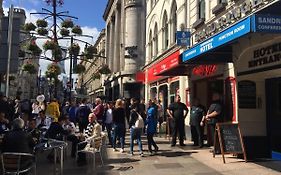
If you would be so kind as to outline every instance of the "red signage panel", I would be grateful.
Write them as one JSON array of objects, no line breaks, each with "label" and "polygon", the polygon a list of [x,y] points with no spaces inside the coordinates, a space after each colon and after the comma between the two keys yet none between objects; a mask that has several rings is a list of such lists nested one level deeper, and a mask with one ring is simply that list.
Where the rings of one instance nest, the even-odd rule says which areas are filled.
[{"label": "red signage panel", "polygon": [[147,77],[148,82],[151,82],[159,79],[163,76],[156,76],[159,74],[166,71],[171,69],[179,65],[180,61],[179,57],[181,52],[177,51],[175,52],[163,60],[157,63],[150,68],[148,70],[148,79]]}]

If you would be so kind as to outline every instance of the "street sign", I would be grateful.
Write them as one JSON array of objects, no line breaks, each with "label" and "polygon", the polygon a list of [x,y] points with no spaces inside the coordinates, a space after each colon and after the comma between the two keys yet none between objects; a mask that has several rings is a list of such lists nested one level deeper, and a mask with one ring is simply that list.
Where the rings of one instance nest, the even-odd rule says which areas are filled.
[{"label": "street sign", "polygon": [[176,35],[177,45],[182,46],[190,46],[190,32],[188,31],[177,31]]}]

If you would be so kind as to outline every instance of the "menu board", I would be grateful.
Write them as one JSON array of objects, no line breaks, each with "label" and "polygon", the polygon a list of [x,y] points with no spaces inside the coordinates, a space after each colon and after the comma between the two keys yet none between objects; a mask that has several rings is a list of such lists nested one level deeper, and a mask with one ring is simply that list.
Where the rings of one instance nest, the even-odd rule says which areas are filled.
[{"label": "menu board", "polygon": [[243,80],[238,82],[238,102],[239,108],[255,109],[256,107],[256,83],[252,81],[247,80]]},{"label": "menu board", "polygon": [[[225,163],[224,153],[225,154],[243,154],[244,156],[245,161],[247,161],[244,146],[243,140],[241,134],[240,127],[239,129],[239,124],[235,123],[217,123],[216,128],[216,133],[215,135],[219,138],[214,140],[216,141],[214,149],[216,150],[218,149],[217,144],[218,146],[217,139],[219,142],[220,150],[222,154],[223,158],[223,162]],[[215,151],[212,152],[214,152],[213,156],[215,157]]]}]

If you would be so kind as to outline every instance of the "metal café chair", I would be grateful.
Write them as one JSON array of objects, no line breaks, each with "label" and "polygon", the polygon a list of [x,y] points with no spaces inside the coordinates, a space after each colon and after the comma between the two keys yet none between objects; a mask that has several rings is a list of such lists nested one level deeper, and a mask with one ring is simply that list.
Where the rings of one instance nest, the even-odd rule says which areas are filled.
[{"label": "metal caf\u00e9 chair", "polygon": [[18,175],[24,173],[31,172],[29,171],[33,170],[33,174],[36,175],[36,159],[34,155],[33,154],[25,153],[20,153],[8,152],[4,152],[6,153],[2,153],[1,157],[2,163],[3,175],[6,174]]},{"label": "metal caf\u00e9 chair", "polygon": [[[102,166],[104,166],[103,158],[102,153],[102,137],[97,137],[99,138],[92,138],[89,140],[82,142],[78,143],[77,146],[77,153],[76,158],[78,158],[78,153],[84,153],[90,155],[93,161],[93,169],[97,168],[96,167],[96,154],[97,152],[100,156]],[[81,145],[83,144],[87,144],[85,148],[80,150],[78,150],[80,144]]]}]

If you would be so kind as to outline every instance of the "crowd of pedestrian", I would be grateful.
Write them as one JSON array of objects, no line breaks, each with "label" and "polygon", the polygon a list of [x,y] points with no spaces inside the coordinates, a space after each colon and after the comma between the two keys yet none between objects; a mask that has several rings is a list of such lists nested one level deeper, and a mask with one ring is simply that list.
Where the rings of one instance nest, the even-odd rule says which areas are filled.
[{"label": "crowd of pedestrian", "polygon": [[[109,146],[111,146],[113,151],[123,153],[125,152],[125,138],[127,132],[129,136],[129,150],[130,155],[134,155],[134,146],[137,142],[139,155],[143,156],[142,136],[146,134],[149,154],[153,155],[160,150],[154,138],[162,124],[164,120],[168,120],[172,138],[171,147],[176,146],[178,136],[179,140],[179,145],[184,147],[185,133],[185,119],[189,111],[186,105],[182,103],[179,94],[175,98],[175,102],[171,104],[164,110],[160,100],[149,100],[146,105],[144,100],[139,100],[132,98],[130,100],[118,99],[116,101],[104,102],[99,98],[96,98],[94,104],[85,98],[80,101],[67,101],[61,104],[54,98],[47,102],[43,99],[37,100],[32,103],[28,100],[23,100],[17,99],[13,101],[9,100],[0,93],[0,135],[4,135],[1,151],[31,152],[33,147],[40,142],[41,137],[59,140],[67,140],[72,142],[71,156],[76,158],[80,166],[86,163],[86,156],[82,153],[77,154],[77,149],[84,149],[90,139],[99,139],[102,133],[107,133]],[[222,109],[218,94],[214,94],[213,98],[213,102],[208,111],[201,105],[198,99],[194,99],[190,111],[190,124],[192,139],[195,146],[203,147],[204,131],[204,126],[208,125],[211,137],[213,138],[216,123],[219,121]],[[53,155],[49,154],[48,159],[53,160]],[[207,144],[212,145],[213,141],[212,139]],[[167,111],[167,119],[163,115]],[[12,141],[17,139],[17,145]]]}]

